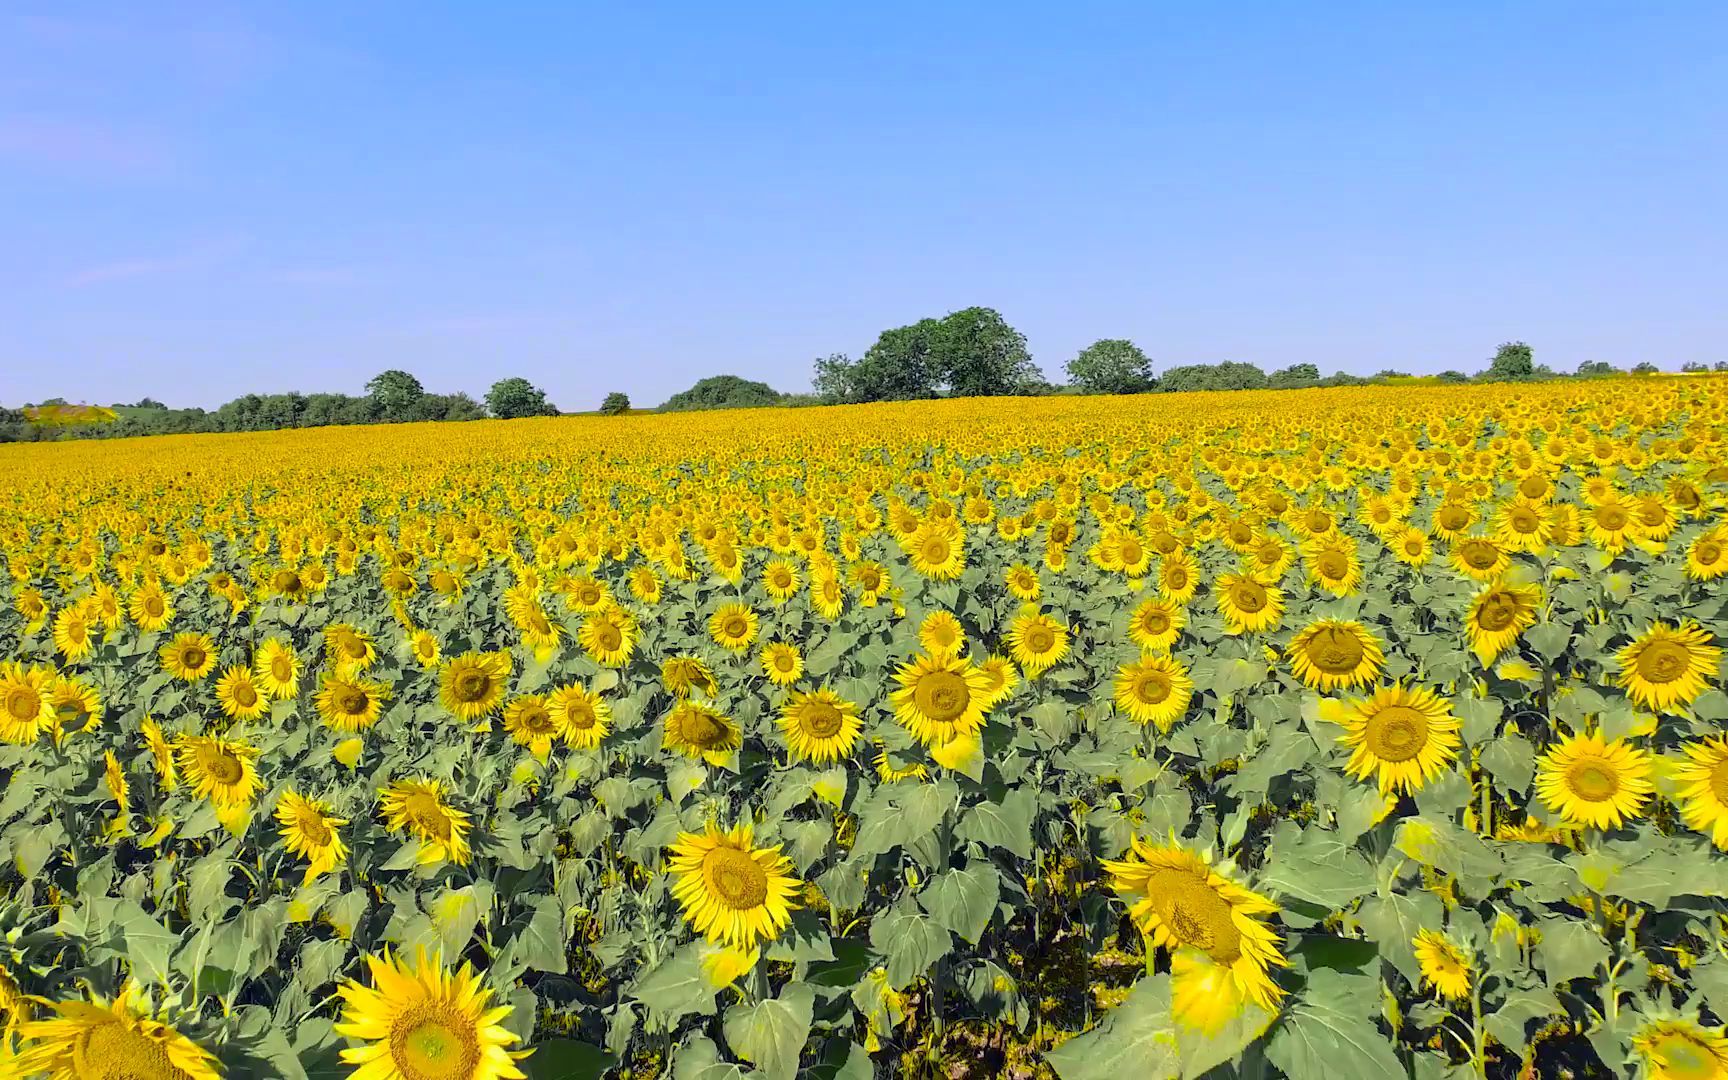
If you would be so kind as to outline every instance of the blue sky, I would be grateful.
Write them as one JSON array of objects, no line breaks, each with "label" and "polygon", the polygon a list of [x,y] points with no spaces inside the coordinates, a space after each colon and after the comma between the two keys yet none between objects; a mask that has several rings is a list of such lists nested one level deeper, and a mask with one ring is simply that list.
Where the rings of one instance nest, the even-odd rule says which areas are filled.
[{"label": "blue sky", "polygon": [[1552,365],[1728,360],[1728,4],[1691,4],[544,4],[19,4],[0,10],[0,400],[163,401],[212,406],[245,391],[356,391],[379,369],[406,367],[433,390],[475,394],[505,375],[526,375],[566,409],[591,408],[614,388],[652,405],[702,375],[728,372],[806,390],[814,356],[864,350],[883,328],[973,304],[996,307],[1023,332],[1048,375],[1097,337],[1132,337],[1160,366],[1237,358],[1272,368],[1310,360],[1326,371],[1480,369],[1499,341],[1523,337]]}]

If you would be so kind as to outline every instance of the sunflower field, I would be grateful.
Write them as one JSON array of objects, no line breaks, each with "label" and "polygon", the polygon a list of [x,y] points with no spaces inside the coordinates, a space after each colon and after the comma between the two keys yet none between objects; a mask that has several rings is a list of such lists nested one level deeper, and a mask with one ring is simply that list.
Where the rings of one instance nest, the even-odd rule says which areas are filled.
[{"label": "sunflower field", "polygon": [[1728,379],[1693,377],[1467,387],[1405,386],[1116,398],[978,399],[818,409],[527,420],[0,446],[0,1076],[130,1080],[355,1077],[361,1080],[1127,1078],[1728,1077],[1728,694]]}]

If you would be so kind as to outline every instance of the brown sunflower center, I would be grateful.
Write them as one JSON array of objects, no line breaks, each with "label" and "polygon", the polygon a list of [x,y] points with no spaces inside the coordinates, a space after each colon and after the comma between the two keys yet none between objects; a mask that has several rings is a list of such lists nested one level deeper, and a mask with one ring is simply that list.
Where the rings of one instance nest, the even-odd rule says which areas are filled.
[{"label": "brown sunflower center", "polygon": [[6,697],[6,706],[9,717],[18,722],[30,722],[38,719],[42,711],[42,701],[39,692],[27,686],[19,685],[11,688]]},{"label": "brown sunflower center", "polygon": [[842,728],[843,720],[841,712],[832,704],[822,701],[812,701],[805,704],[800,713],[800,725],[805,733],[817,738],[829,738],[837,734]]},{"label": "brown sunflower center", "polygon": [[299,829],[307,841],[316,846],[327,846],[331,839],[331,831],[324,821],[322,815],[308,810],[302,810],[298,817]]},{"label": "brown sunflower center", "polygon": [[921,554],[926,564],[939,565],[948,561],[952,552],[951,546],[946,539],[939,537],[933,537],[924,541],[921,547]]},{"label": "brown sunflower center", "polygon": [[1337,675],[1354,672],[1364,659],[1365,650],[1360,638],[1345,627],[1325,626],[1313,635],[1305,645],[1305,654],[1310,664],[1326,673]]},{"label": "brown sunflower center", "polygon": [[1477,622],[1485,631],[1498,632],[1505,630],[1514,624],[1523,608],[1516,597],[1509,593],[1501,591],[1494,591],[1483,598],[1477,613]]},{"label": "brown sunflower center", "polygon": [[206,753],[202,762],[204,771],[216,782],[223,785],[231,785],[239,781],[244,773],[242,762],[238,757],[225,750],[217,749]]},{"label": "brown sunflower center", "polygon": [[1188,574],[1185,568],[1178,564],[1172,564],[1164,569],[1164,581],[1172,590],[1179,590],[1185,588],[1188,583]]},{"label": "brown sunflower center", "polygon": [[1529,498],[1535,499],[1543,496],[1547,491],[1547,483],[1542,477],[1535,475],[1525,477],[1519,484],[1519,492]]},{"label": "brown sunflower center", "polygon": [[594,727],[597,719],[593,706],[585,700],[579,699],[573,699],[566,702],[564,710],[567,723],[571,728],[579,730],[588,730]]},{"label": "brown sunflower center", "polygon": [[1427,716],[1410,706],[1393,705],[1381,709],[1369,718],[1364,727],[1365,743],[1378,760],[1396,763],[1406,761],[1416,757],[1427,744],[1429,736],[1429,722]]},{"label": "brown sunflower center", "polygon": [[1326,533],[1332,528],[1332,517],[1322,510],[1310,510],[1305,517],[1306,526],[1312,533]]},{"label": "brown sunflower center", "polygon": [[1032,626],[1027,630],[1022,639],[1028,651],[1036,655],[1041,655],[1052,651],[1055,646],[1055,635],[1049,627],[1040,623]]},{"label": "brown sunflower center", "polygon": [[723,636],[732,639],[740,639],[746,636],[748,632],[748,622],[742,615],[732,614],[723,619],[721,627]]},{"label": "brown sunflower center", "polygon": [[1125,541],[1121,544],[1119,552],[1121,560],[1126,564],[1132,565],[1140,562],[1144,555],[1144,550],[1138,542],[1131,539]]},{"label": "brown sunflower center", "polygon": [[1722,544],[1712,539],[1707,539],[1699,542],[1695,548],[1694,553],[1697,563],[1703,566],[1712,566],[1721,560],[1724,550]]},{"label": "brown sunflower center", "polygon": [[152,595],[145,598],[142,605],[145,612],[150,618],[159,618],[165,613],[165,601],[159,596]]},{"label": "brown sunflower center", "polygon": [[551,625],[547,617],[537,611],[529,615],[528,621],[531,631],[538,635],[547,635],[551,633]]},{"label": "brown sunflower center", "polygon": [[550,735],[556,730],[556,725],[547,709],[538,705],[530,705],[521,712],[519,722],[523,729],[534,735]]},{"label": "brown sunflower center", "polygon": [[290,570],[282,570],[275,575],[274,586],[278,592],[289,594],[297,593],[302,587],[302,580],[297,572]]},{"label": "brown sunflower center", "polygon": [[446,594],[454,592],[456,587],[456,581],[453,575],[446,571],[435,571],[431,576],[431,584],[435,591]]},{"label": "brown sunflower center", "polygon": [[465,703],[475,703],[485,700],[491,690],[491,680],[487,673],[469,668],[459,673],[453,680],[452,693],[458,700]]},{"label": "brown sunflower center", "polygon": [[1136,678],[1133,685],[1133,691],[1137,700],[1148,705],[1156,705],[1168,700],[1172,690],[1171,678],[1163,671],[1154,669],[1141,672]]},{"label": "brown sunflower center", "polygon": [[1618,793],[1620,786],[1618,771],[1608,762],[1595,758],[1583,758],[1570,765],[1565,775],[1566,786],[1574,796],[1588,802],[1601,802],[1611,799]]},{"label": "brown sunflower center", "polygon": [[1623,508],[1615,505],[1611,505],[1599,508],[1595,515],[1597,524],[1607,532],[1617,532],[1625,528],[1629,521],[1629,516]]},{"label": "brown sunflower center", "polygon": [[1343,553],[1333,550],[1329,550],[1321,553],[1316,560],[1316,566],[1319,576],[1327,580],[1340,580],[1346,577],[1349,571],[1349,560]]},{"label": "brown sunflower center", "polygon": [[436,796],[427,792],[415,792],[404,799],[403,808],[404,817],[420,832],[445,841],[451,837],[451,820]]},{"label": "brown sunflower center", "polygon": [[271,676],[278,682],[287,683],[293,676],[293,661],[285,654],[279,653],[271,658],[270,667]]},{"label": "brown sunflower center", "polygon": [[1499,549],[1488,541],[1477,539],[1464,542],[1460,549],[1460,558],[1468,566],[1476,570],[1486,570],[1495,565],[1500,556]]},{"label": "brown sunflower center", "polygon": [[1531,534],[1537,532],[1541,525],[1541,517],[1529,508],[1520,506],[1515,508],[1508,517],[1509,524],[1514,531],[1521,534]]},{"label": "brown sunflower center", "polygon": [[342,655],[353,660],[363,659],[367,653],[367,645],[358,635],[347,635],[340,641],[339,650]]},{"label": "brown sunflower center", "polygon": [[258,694],[252,685],[248,682],[238,682],[231,690],[231,696],[235,703],[244,708],[250,708],[258,702]]},{"label": "brown sunflower center", "polygon": [[1446,505],[1441,508],[1436,515],[1436,519],[1441,528],[1450,531],[1454,531],[1467,527],[1470,521],[1470,513],[1462,507],[1455,505]]},{"label": "brown sunflower center", "polygon": [[717,717],[698,709],[692,709],[687,711],[680,725],[680,731],[686,743],[699,748],[711,747],[724,741],[727,733],[726,728]]},{"label": "brown sunflower center", "polygon": [[96,1023],[77,1036],[72,1048],[71,1075],[92,1080],[190,1080],[190,1075],[174,1064],[166,1044],[173,1035],[155,1024],[145,1029],[112,1018]]},{"label": "brown sunflower center", "polygon": [[1670,640],[1655,640],[1644,645],[1637,654],[1635,662],[1636,671],[1644,680],[1654,683],[1668,683],[1681,678],[1690,669],[1690,653],[1684,645]]},{"label": "brown sunflower center", "polygon": [[1171,622],[1168,613],[1161,609],[1150,609],[1142,614],[1140,624],[1142,631],[1150,635],[1161,635],[1169,630]]},{"label": "brown sunflower center", "polygon": [[1231,526],[1229,532],[1230,537],[1237,545],[1247,545],[1253,541],[1253,529],[1245,523],[1238,522]]},{"label": "brown sunflower center", "polygon": [[452,1003],[429,999],[418,1004],[400,1015],[391,1026],[389,1039],[391,1063],[404,1080],[452,1080],[473,1076],[483,1061],[476,1021],[462,1014]]},{"label": "brown sunflower center", "polygon": [[970,703],[971,690],[965,679],[955,673],[947,671],[933,671],[920,678],[914,690],[914,701],[920,712],[930,719],[940,723],[949,723],[963,715]]},{"label": "brown sunflower center", "polygon": [[203,666],[207,657],[205,650],[195,645],[188,645],[182,649],[180,658],[182,666],[190,670],[195,670]]},{"label": "brown sunflower center", "polygon": [[751,910],[761,907],[767,899],[768,891],[767,874],[759,863],[747,852],[731,847],[722,846],[712,849],[703,859],[704,878],[712,897],[731,910]]},{"label": "brown sunflower center", "polygon": [[798,659],[797,655],[789,650],[780,650],[775,653],[773,664],[776,670],[783,673],[791,673],[796,669]]},{"label": "brown sunflower center", "polygon": [[1245,613],[1256,613],[1267,607],[1268,597],[1265,588],[1258,583],[1250,580],[1239,580],[1229,587],[1228,595],[1234,607]]},{"label": "brown sunflower center", "polygon": [[1146,885],[1146,891],[1165,926],[1181,945],[1200,949],[1220,963],[1232,963],[1240,954],[1241,935],[1232,918],[1231,905],[1198,874],[1184,869],[1161,869],[1150,875]]}]

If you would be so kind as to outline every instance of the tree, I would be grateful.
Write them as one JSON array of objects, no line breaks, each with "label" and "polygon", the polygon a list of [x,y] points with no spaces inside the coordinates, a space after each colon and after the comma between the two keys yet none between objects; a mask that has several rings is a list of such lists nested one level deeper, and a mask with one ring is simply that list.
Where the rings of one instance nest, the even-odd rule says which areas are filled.
[{"label": "tree", "polygon": [[1493,381],[1501,381],[1525,379],[1532,377],[1534,367],[1532,347],[1523,342],[1515,341],[1501,344],[1492,359],[1485,377]]},{"label": "tree", "polygon": [[486,416],[486,409],[466,393],[459,392],[447,395],[427,394],[419,401],[414,419],[424,421],[464,421],[482,419]]},{"label": "tree", "polygon": [[1619,374],[1618,370],[1610,364],[1604,361],[1583,361],[1577,369],[1577,375],[1581,377],[1601,377]]},{"label": "tree", "polygon": [[1436,377],[1441,383],[1463,383],[1468,381],[1469,377],[1463,372],[1453,369],[1449,369],[1439,373]]},{"label": "tree", "polygon": [[627,395],[621,392],[611,392],[606,397],[599,408],[599,412],[604,415],[620,415],[630,412],[631,404]]},{"label": "tree", "polygon": [[954,397],[996,396],[1020,393],[1040,377],[1032,362],[1024,336],[1009,326],[997,310],[981,307],[971,307],[950,314],[943,319],[935,336],[934,365],[939,379]]},{"label": "tree", "polygon": [[1088,346],[1064,366],[1072,383],[1085,392],[1099,394],[1128,394],[1139,393],[1151,388],[1154,382],[1150,359],[1134,343],[1125,339],[1101,339]]},{"label": "tree", "polygon": [[1275,388],[1298,388],[1316,386],[1320,381],[1321,377],[1318,367],[1311,363],[1297,363],[1271,373],[1267,380],[1269,386]]},{"label": "tree", "polygon": [[1709,367],[1703,363],[1695,362],[1687,362],[1682,364],[1681,369],[1682,373],[1703,373],[1709,371]]},{"label": "tree", "polygon": [[1631,373],[1635,375],[1651,375],[1660,373],[1660,369],[1648,361],[1640,363],[1631,369]]},{"label": "tree", "polygon": [[556,409],[548,403],[544,392],[524,378],[510,377],[495,382],[485,397],[486,406],[494,417],[506,419],[548,415],[556,415]]},{"label": "tree", "polygon": [[678,411],[702,409],[745,408],[779,405],[783,396],[764,383],[745,379],[734,375],[720,375],[701,379],[688,390],[672,395],[661,407],[661,411]]},{"label": "tree", "polygon": [[1160,380],[1160,389],[1167,392],[1258,389],[1265,388],[1268,383],[1267,376],[1254,364],[1227,361],[1214,365],[1184,365],[1167,369]]},{"label": "tree", "polygon": [[1728,372],[1728,361],[1717,361],[1713,366],[1713,370],[1716,372]]},{"label": "tree", "polygon": [[424,390],[418,379],[410,373],[397,369],[392,369],[383,372],[372,378],[366,385],[367,394],[376,404],[383,419],[398,421],[410,419],[416,405],[424,394]]},{"label": "tree", "polygon": [[930,398],[945,393],[951,396],[984,396],[1033,392],[1043,382],[1027,351],[1025,339],[991,308],[974,307],[884,331],[860,359],[851,362],[841,353],[816,361],[814,382],[817,392],[828,402],[839,403]]},{"label": "tree", "polygon": [[164,404],[148,396],[141,399],[132,407],[142,409],[149,409],[162,410],[167,408]]}]

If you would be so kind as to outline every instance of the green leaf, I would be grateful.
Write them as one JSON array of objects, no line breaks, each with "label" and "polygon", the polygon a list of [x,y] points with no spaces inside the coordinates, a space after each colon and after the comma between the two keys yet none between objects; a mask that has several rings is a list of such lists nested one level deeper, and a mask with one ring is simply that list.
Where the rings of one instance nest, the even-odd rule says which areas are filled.
[{"label": "green leaf", "polygon": [[1372,890],[1374,883],[1372,868],[1365,858],[1337,835],[1317,828],[1304,829],[1285,819],[1277,826],[1265,865],[1259,873],[1259,883],[1269,889],[1331,909],[1346,906],[1353,900]]},{"label": "green leaf", "polygon": [[1370,1018],[1378,1013],[1380,980],[1372,977],[1346,975],[1320,968],[1310,975],[1309,983],[1272,1032],[1265,1051],[1267,1059],[1293,1080],[1318,1080],[1335,1077],[1403,1077],[1405,1071],[1390,1042],[1381,1034]]},{"label": "green leaf", "polygon": [[212,856],[198,861],[188,873],[188,911],[194,924],[205,924],[220,921],[239,903],[237,899],[227,896],[226,889],[232,875],[234,864],[227,858]]},{"label": "green leaf", "polygon": [[1175,1030],[1170,1013],[1169,976],[1161,975],[1139,980],[1127,998],[1110,1011],[1096,1028],[1072,1039],[1046,1054],[1045,1059],[1061,1080],[1121,1080],[1126,1077],[1162,1078],[1180,1075],[1181,1063]]},{"label": "green leaf", "polygon": [[1563,918],[1540,920],[1541,939],[1537,944],[1536,950],[1550,984],[1557,986],[1571,979],[1592,975],[1610,959],[1610,948],[1588,924]]},{"label": "green leaf", "polygon": [[1000,876],[993,866],[987,864],[971,866],[964,870],[950,870],[939,873],[917,897],[919,904],[941,925],[958,934],[967,942],[976,945],[995,912],[1000,892]]},{"label": "green leaf", "polygon": [[123,937],[127,962],[133,976],[141,981],[165,984],[170,976],[170,960],[180,939],[134,901],[120,902],[116,912],[115,924]]},{"label": "green leaf", "polygon": [[1031,858],[1033,847],[1031,829],[1036,810],[1036,793],[1027,787],[1017,787],[1007,793],[1000,802],[983,801],[973,806],[962,815],[957,831],[958,838],[1006,850],[1020,858]]},{"label": "green leaf", "polygon": [[947,954],[952,946],[949,932],[921,912],[910,909],[908,901],[904,900],[873,922],[870,929],[870,941],[877,954],[885,957],[888,980],[892,988],[899,990],[925,974],[934,962]]},{"label": "green leaf", "polygon": [[738,1056],[755,1065],[771,1080],[793,1080],[797,1072],[801,1052],[808,1038],[813,1014],[814,990],[807,985],[795,983],[785,986],[779,997],[727,1010],[724,1020],[724,1030],[727,1042]]},{"label": "green leaf", "polygon": [[532,1054],[521,1065],[530,1080],[599,1080],[608,1069],[619,1063],[620,1058],[596,1046],[571,1039],[551,1039],[534,1043]]},{"label": "green leaf", "polygon": [[531,969],[555,974],[564,974],[568,969],[568,963],[562,910],[557,900],[551,897],[542,897],[537,900],[527,919],[513,921],[511,927],[515,935],[511,943],[512,954],[516,960]]},{"label": "green leaf", "polygon": [[1520,735],[1507,734],[1493,740],[1482,750],[1481,762],[1501,787],[1519,793],[1527,792],[1534,774],[1535,751],[1529,742]]},{"label": "green leaf", "polygon": [[1522,1047],[1528,1044],[1527,1028],[1532,1021],[1564,1014],[1564,1008],[1552,992],[1545,986],[1534,985],[1526,987],[1514,987],[1499,1001],[1484,1001],[1485,1023],[1490,1034],[1505,1047]]},{"label": "green leaf", "polygon": [[1375,943],[1381,955],[1388,960],[1413,984],[1418,983],[1420,972],[1414,953],[1413,940],[1423,928],[1439,928],[1443,923],[1445,912],[1441,901],[1433,894],[1425,891],[1395,892],[1387,889],[1365,901],[1358,914],[1358,922]]},{"label": "green leaf", "polygon": [[683,946],[674,954],[641,976],[631,988],[632,996],[647,1006],[651,1016],[660,1019],[660,1030],[668,1030],[683,1016],[694,1013],[706,1016],[714,1014],[716,990],[702,970],[698,943],[692,942]]},{"label": "green leaf", "polygon": [[672,1080],[746,1080],[762,1075],[752,1070],[723,1060],[716,1045],[708,1038],[698,1035],[693,1038],[680,1049],[673,1063]]}]

